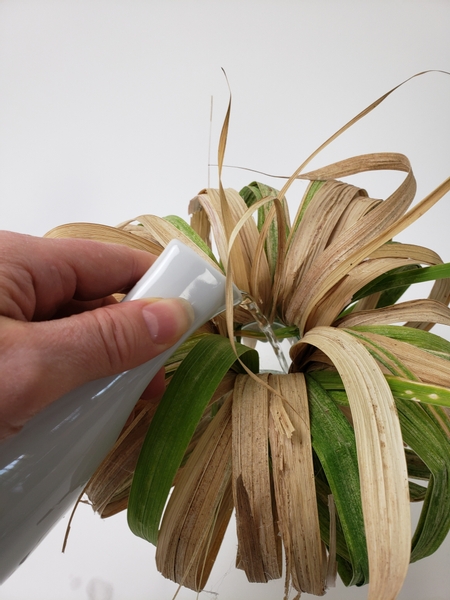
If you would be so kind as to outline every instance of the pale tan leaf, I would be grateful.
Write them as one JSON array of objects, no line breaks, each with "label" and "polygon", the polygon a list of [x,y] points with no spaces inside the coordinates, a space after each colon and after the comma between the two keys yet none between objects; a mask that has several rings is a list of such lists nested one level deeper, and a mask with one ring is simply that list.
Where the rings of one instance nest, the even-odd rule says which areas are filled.
[{"label": "pale tan leaf", "polygon": [[191,216],[190,225],[203,240],[210,249],[211,247],[211,235],[210,237],[211,227],[210,222],[206,213],[198,199],[198,197],[194,197],[189,203],[188,212]]},{"label": "pale tan leaf", "polygon": [[413,223],[424,214],[446,194],[450,191],[450,177],[444,181],[421,201],[413,207],[396,222],[393,223],[386,231],[382,237],[387,240],[392,238]]},{"label": "pale tan leaf", "polygon": [[252,583],[266,583],[268,580],[266,575],[258,533],[257,524],[252,509],[248,493],[243,482],[242,474],[233,482],[233,495],[236,512],[236,518],[238,541],[238,546],[236,560],[236,568],[244,570],[248,581]]},{"label": "pale tan leaf", "polygon": [[369,257],[370,259],[379,258],[404,258],[413,259],[418,264],[437,265],[443,262],[440,256],[432,250],[428,248],[411,244],[396,243],[387,243],[376,249]]},{"label": "pale tan leaf", "polygon": [[[275,214],[277,217],[277,231],[276,266],[284,257],[286,237],[284,233],[286,231],[287,221],[284,207],[277,198],[267,197],[262,200],[269,202],[274,202],[272,208],[268,211],[263,225],[259,233],[258,242],[255,250],[251,267],[250,280],[250,288],[254,297],[260,298],[261,309],[269,315],[273,307],[272,288],[272,282],[270,260],[266,253],[267,243],[267,239]],[[248,210],[256,210],[254,205]]]},{"label": "pale tan leaf", "polygon": [[[384,152],[360,155],[351,157],[303,174],[298,178],[316,181],[323,181],[346,177],[359,173],[381,170],[396,170],[411,173],[411,168],[408,160],[404,154]],[[406,188],[409,186],[403,182],[402,186]]]},{"label": "pale tan leaf", "polygon": [[[269,385],[280,392],[285,401],[279,395],[271,394],[270,399],[269,437],[270,441],[276,502],[279,518],[279,525],[286,554],[287,574],[291,576],[294,587],[299,591],[303,591],[317,595],[323,595],[325,591],[324,545],[320,537],[313,464],[307,392],[303,373],[284,375],[269,375]],[[285,410],[294,428],[293,432],[288,436],[281,432],[278,422],[278,415]]]},{"label": "pale tan leaf", "polygon": [[383,200],[360,196],[356,200],[348,205],[336,226],[330,239],[330,243],[347,230],[352,228],[356,223],[368,213],[380,204]]},{"label": "pale tan leaf", "polygon": [[111,450],[92,476],[85,489],[94,510],[99,513],[101,517],[109,517],[126,508],[128,501],[128,497],[135,468],[143,442],[149,426],[157,407],[157,403],[141,402],[141,409],[138,414],[124,430]]},{"label": "pale tan leaf", "polygon": [[302,340],[291,349],[293,360],[303,344],[310,344],[319,348],[331,358],[343,381],[351,409],[355,432],[361,488],[362,502],[369,560],[369,600],[394,600],[402,587],[409,564],[411,540],[408,479],[402,436],[394,401],[388,385],[376,362],[362,344],[347,332],[332,327],[318,327],[308,332]]},{"label": "pale tan leaf", "polygon": [[[238,375],[234,387],[232,417],[233,431],[232,439],[233,453],[233,491],[236,509],[236,518],[239,547],[240,565],[245,571],[249,580],[262,582],[281,577],[281,544],[275,528],[272,506],[271,477],[270,478],[268,437],[269,391],[247,375]],[[267,383],[268,375],[260,375],[261,379]],[[250,545],[247,540],[255,540]]]},{"label": "pale tan leaf", "polygon": [[328,245],[341,216],[350,203],[364,193],[360,190],[351,185],[336,181],[328,181],[320,188],[309,203],[295,232],[291,239],[286,256],[283,283],[280,293],[280,301],[285,311],[293,295],[296,295],[303,276]]},{"label": "pale tan leaf", "polygon": [[194,200],[200,204],[206,215],[210,224],[220,260],[224,265],[226,264],[228,255],[227,253],[228,245],[225,231],[222,220],[222,216],[220,207],[203,189]]},{"label": "pale tan leaf", "polygon": [[[285,232],[290,228],[290,224],[287,204],[283,199],[283,203],[277,198],[270,199],[264,198],[264,202],[269,201],[274,203],[267,214],[260,235],[251,272],[251,289],[259,291],[260,281],[264,281],[267,276],[266,268],[264,262],[266,259],[269,266],[269,279],[265,284],[269,289],[269,299],[268,308],[263,304],[262,308],[269,316],[270,322],[273,322],[277,310],[274,288],[279,289],[280,276],[284,271],[287,238]],[[271,270],[270,259],[266,258],[266,254],[264,250],[272,223],[276,215],[277,239],[277,244],[275,268],[273,276],[273,284],[271,287],[270,274]],[[254,204],[251,208],[256,209]]]},{"label": "pale tan leaf", "polygon": [[[226,204],[226,220],[224,217],[220,190],[208,189],[198,195],[197,199],[207,214],[211,224],[220,259],[224,267],[228,279],[235,283],[240,290],[249,290],[249,282],[250,264],[248,256],[244,251],[241,240],[233,247],[231,252],[229,248],[229,237],[234,226],[234,220],[231,214],[228,204]],[[225,191],[222,188],[222,193],[226,201]]]},{"label": "pale tan leaf", "polygon": [[140,224],[136,223],[134,219],[123,222],[116,226],[118,230],[125,232],[133,234],[133,236],[137,236],[148,240],[154,244],[160,245],[150,231],[146,229]]},{"label": "pale tan leaf", "polygon": [[[379,247],[392,237],[386,234],[386,229],[398,220],[408,207],[414,197],[415,189],[415,182],[408,160],[404,156],[396,154],[369,155],[374,158],[370,162],[371,168],[389,168],[408,172],[406,178],[393,194],[370,212],[351,229],[345,232],[324,250],[314,263],[314,268],[308,271],[302,281],[301,292],[293,298],[286,313],[288,321],[297,325],[302,333],[308,326],[308,321],[311,311],[333,287],[343,277],[356,265],[360,263]],[[358,163],[356,159],[336,163],[341,165],[341,170],[345,173],[355,168]],[[326,168],[334,172],[333,165]],[[345,168],[348,162],[352,168]],[[363,163],[363,167],[368,166]]]},{"label": "pale tan leaf", "polygon": [[[233,390],[236,373],[228,372],[216,390],[207,407],[192,437],[186,450],[184,459],[187,459],[191,454],[197,445],[200,439],[203,435],[214,417],[214,413],[218,403],[222,404]],[[180,467],[175,476],[173,483],[176,487],[186,465],[186,464],[180,466]],[[212,405],[217,405],[214,409]]]},{"label": "pale tan leaf", "polygon": [[[436,301],[447,306],[450,302],[450,279],[446,278],[447,279],[440,279],[435,282],[429,294],[428,299]],[[434,323],[431,319],[427,321],[412,321],[405,323],[405,325],[411,327],[424,330],[429,330],[433,327]]]},{"label": "pale tan leaf", "polygon": [[110,243],[114,243],[124,245],[133,248],[147,251],[152,253],[158,255],[163,251],[163,246],[132,234],[131,232],[126,232],[116,228],[103,225],[87,223],[73,223],[59,226],[46,233],[44,237],[55,238],[73,238],[90,239]]},{"label": "pale tan leaf", "polygon": [[[228,239],[228,254],[231,255],[243,234],[247,232],[247,238],[252,241],[245,244],[249,248],[254,248],[249,252],[248,263],[250,265],[249,284],[246,288],[240,288],[251,294],[263,310],[274,303],[274,299],[270,297],[272,280],[269,265],[264,247],[272,216],[277,215],[279,237],[278,238],[278,258],[277,271],[284,262],[285,236],[286,218],[283,203],[276,198],[266,197],[254,203],[247,209],[242,199],[235,204],[241,208],[234,213],[238,219]],[[269,202],[273,202],[274,206],[270,212],[262,231],[258,232],[253,216],[256,211]],[[255,230],[257,238],[255,246]]]},{"label": "pale tan leaf", "polygon": [[146,230],[150,232],[161,245],[165,247],[171,240],[175,239],[179,240],[194,251],[213,267],[218,269],[218,265],[187,236],[171,223],[155,215],[141,215],[134,219],[141,223]]},{"label": "pale tan leaf", "polygon": [[[383,245],[370,255],[370,258],[392,257],[393,258],[408,258],[416,260],[417,264],[436,265],[443,263],[441,257],[435,252],[426,247],[409,244],[401,244],[397,242],[395,243],[388,243]],[[430,300],[434,300],[447,306],[450,300],[450,279],[439,279],[435,281],[428,297]],[[432,320],[409,321],[406,325],[417,329],[430,330],[436,321]],[[371,307],[365,303],[365,297],[362,301],[358,302],[356,310],[364,310]]]},{"label": "pale tan leaf", "polygon": [[381,96],[367,107],[360,112],[320,145],[295,171],[288,179],[278,195],[279,199],[283,198],[289,188],[296,179],[299,178],[300,174],[309,163],[325,148],[329,145],[342,134],[357,122],[363,118],[378,106],[395,91],[406,83],[415,78],[428,73],[437,72],[449,75],[449,72],[441,70],[424,70],[426,71],[419,72],[408,78]]},{"label": "pale tan leaf", "polygon": [[373,310],[353,312],[345,317],[335,322],[334,325],[340,327],[352,327],[358,325],[389,324],[402,323],[409,320],[428,322],[433,324],[438,323],[445,325],[450,325],[450,309],[437,301],[424,299],[426,300],[413,300],[382,308]]},{"label": "pale tan leaf", "polygon": [[353,314],[360,311],[367,311],[376,309],[376,308],[381,297],[381,292],[376,292],[357,301],[353,308],[352,313]]},{"label": "pale tan leaf", "polygon": [[444,358],[441,358],[434,353],[428,352],[411,344],[374,333],[364,332],[363,337],[372,341],[392,354],[422,382],[438,385],[446,387],[450,387],[450,361]]},{"label": "pale tan leaf", "polygon": [[[438,264],[442,262],[439,256],[435,253],[419,246],[403,244],[386,244],[371,254],[370,258],[357,265],[326,295],[322,299],[311,311],[308,322],[308,327],[313,327],[321,325],[330,325],[336,317],[350,302],[354,294],[364,286],[377,277],[393,269],[403,266],[421,264]],[[381,294],[376,294],[359,301],[352,313],[354,315],[358,312],[375,308]]]},{"label": "pale tan leaf", "polygon": [[191,589],[198,590],[202,589],[207,581],[232,511],[231,478],[231,408],[232,400],[230,395],[199,441],[184,467],[171,496],[162,519],[156,554],[156,564],[161,573],[172,580]]},{"label": "pale tan leaf", "polygon": [[408,259],[381,259],[368,260],[361,263],[353,268],[327,295],[323,296],[311,310],[308,322],[308,327],[324,325],[331,325],[336,318],[350,302],[354,294],[364,286],[372,281],[373,279],[391,269],[398,267],[416,263]]},{"label": "pale tan leaf", "polygon": [[251,280],[252,266],[257,255],[257,249],[259,245],[260,235],[254,219],[252,216],[258,205],[254,205],[248,210],[244,201],[236,191],[229,189],[223,191],[228,209],[227,226],[225,222],[218,190],[208,189],[208,195],[216,213],[220,212],[221,217],[228,244],[227,251],[227,256],[232,269],[234,281],[241,289],[248,292],[253,296],[260,306],[264,306],[269,302],[271,283],[270,271],[266,256],[261,247],[258,257],[258,271],[260,275],[256,289],[252,289]]}]

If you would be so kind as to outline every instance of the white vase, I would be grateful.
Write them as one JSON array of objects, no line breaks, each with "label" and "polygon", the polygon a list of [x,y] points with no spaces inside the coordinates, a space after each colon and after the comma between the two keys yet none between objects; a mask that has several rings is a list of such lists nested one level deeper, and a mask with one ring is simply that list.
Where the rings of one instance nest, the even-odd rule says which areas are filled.
[{"label": "white vase", "polygon": [[[124,300],[130,300],[148,297],[181,297],[189,301],[194,309],[195,319],[191,328],[172,348],[141,366],[118,375],[87,383],[56,401],[30,420],[18,434],[0,444],[0,584],[20,565],[76,500],[87,482],[114,444],[131,411],[150,381],[178,346],[201,325],[225,309],[225,279],[222,273],[200,257],[196,252],[178,241],[173,240]],[[234,302],[238,303],[241,298],[240,292],[234,287]]]}]

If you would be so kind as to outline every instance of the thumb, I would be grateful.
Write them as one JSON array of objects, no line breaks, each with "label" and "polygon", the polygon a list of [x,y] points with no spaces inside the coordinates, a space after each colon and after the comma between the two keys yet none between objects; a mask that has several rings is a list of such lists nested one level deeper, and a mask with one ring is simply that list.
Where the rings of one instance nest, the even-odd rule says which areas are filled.
[{"label": "thumb", "polygon": [[[9,346],[9,364],[14,367],[13,385],[8,403],[3,404],[4,409],[15,414],[0,415],[15,428],[19,427],[34,414],[69,391],[89,381],[116,374],[135,367],[151,359],[174,345],[192,324],[194,316],[193,309],[187,301],[178,298],[168,299],[138,300],[105,306],[65,318],[46,322],[9,324],[15,335],[14,344]],[[3,380],[9,378],[6,370]]]}]

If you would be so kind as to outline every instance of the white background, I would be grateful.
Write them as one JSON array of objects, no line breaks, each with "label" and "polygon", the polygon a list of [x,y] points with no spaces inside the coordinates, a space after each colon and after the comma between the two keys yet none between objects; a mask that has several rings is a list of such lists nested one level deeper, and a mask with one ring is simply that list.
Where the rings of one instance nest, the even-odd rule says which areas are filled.
[{"label": "white background", "polygon": [[[216,162],[218,136],[229,97],[221,66],[226,70],[234,96],[226,163],[288,176],[322,141],[388,89],[425,68],[450,70],[449,1],[292,1],[54,0],[0,0],[0,228],[41,235],[58,224],[76,221],[100,222],[112,225],[144,213],[187,215],[187,201],[207,184],[211,96],[214,100],[211,142],[211,162]],[[171,600],[177,588],[155,572],[152,547],[129,532],[123,515],[102,523],[83,505],[76,516],[66,555],[59,554],[66,521],[57,527],[21,568],[0,589],[0,600]],[[430,74],[409,82],[314,161],[313,166],[372,151],[399,151],[410,157],[417,180],[420,199],[450,174],[450,76]],[[199,599],[243,600],[254,595],[261,599],[282,600],[282,582],[263,585],[248,584],[233,565],[236,544],[232,525],[211,580]],[[450,545],[448,541],[435,556],[411,567],[401,600],[448,600]],[[401,238],[431,246],[449,262],[448,222],[450,197],[445,199]],[[362,181],[372,196],[383,197],[401,180],[397,177],[366,177]],[[226,168],[223,185],[238,189],[255,178],[255,174]],[[339,588],[328,591],[329,600],[366,598],[368,589]],[[294,186],[289,195],[292,206],[297,204],[302,188]],[[176,598],[195,599],[196,594],[183,589]],[[218,184],[214,167],[209,174],[212,187]],[[260,180],[276,185],[280,182],[259,176]]]}]

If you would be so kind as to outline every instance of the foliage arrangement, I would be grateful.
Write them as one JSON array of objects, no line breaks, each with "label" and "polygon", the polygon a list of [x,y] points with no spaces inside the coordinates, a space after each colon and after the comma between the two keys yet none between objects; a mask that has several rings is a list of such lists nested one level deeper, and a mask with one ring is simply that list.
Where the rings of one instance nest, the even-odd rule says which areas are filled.
[{"label": "foliage arrangement", "polygon": [[[122,244],[159,254],[171,239],[176,237],[203,255],[251,297],[263,319],[274,326],[276,338],[292,340],[289,374],[260,372],[258,353],[248,341],[264,335],[250,326],[256,317],[243,305],[229,308],[194,334],[166,363],[167,389],[158,407],[141,401],[116,444],[85,490],[94,509],[105,518],[127,508],[130,530],[157,546],[156,565],[164,576],[195,590],[201,590],[207,581],[233,510],[236,514],[238,545],[236,564],[252,582],[263,582],[283,576],[282,545],[284,550],[285,598],[292,589],[322,596],[338,574],[346,585],[369,585],[369,599],[396,599],[410,564],[435,552],[450,529],[450,343],[429,331],[436,323],[450,326],[450,267],[432,249],[393,240],[450,190],[450,178],[414,206],[415,180],[407,157],[397,153],[378,153],[350,158],[305,174],[304,167],[323,147],[386,98],[392,89],[328,140],[293,175],[280,191],[255,181],[239,192],[224,188],[204,190],[189,203],[190,225],[178,217],[141,216],[116,228],[87,224],[64,225],[47,235],[85,237]],[[371,198],[365,190],[340,180],[354,173],[392,169],[406,174],[400,186],[384,200]],[[285,194],[297,177],[309,182],[297,213],[291,220]],[[407,288],[422,281],[435,281],[427,299],[402,300]],[[419,524],[411,534],[410,502],[423,502]],[[228,109],[219,147],[219,172],[221,176],[229,116]]]}]

